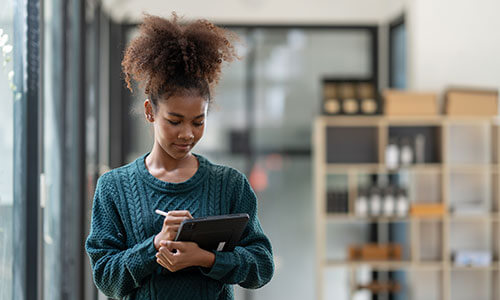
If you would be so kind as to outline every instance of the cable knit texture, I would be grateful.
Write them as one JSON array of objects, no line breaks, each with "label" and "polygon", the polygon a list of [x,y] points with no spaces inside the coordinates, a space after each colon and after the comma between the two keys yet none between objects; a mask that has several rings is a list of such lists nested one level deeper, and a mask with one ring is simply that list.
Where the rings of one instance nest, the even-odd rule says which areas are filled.
[{"label": "cable knit texture", "polygon": [[[246,178],[242,173],[229,167],[213,164],[202,156],[196,155],[200,165],[197,171],[188,181],[180,183],[172,183],[161,181],[150,174],[146,168],[144,161],[146,154],[129,164],[106,173],[99,178],[94,198],[90,233],[86,241],[86,250],[91,262],[95,285],[108,297],[122,299],[234,299],[232,284],[254,289],[261,287],[271,280],[274,269],[271,244],[263,232],[257,216],[257,199]],[[215,262],[211,269],[199,267],[171,273],[156,262],[153,238],[162,229],[163,217],[154,213],[156,208],[165,211],[187,209],[195,217],[236,213],[248,213],[250,217],[249,222],[237,247],[231,252],[215,252]]]}]

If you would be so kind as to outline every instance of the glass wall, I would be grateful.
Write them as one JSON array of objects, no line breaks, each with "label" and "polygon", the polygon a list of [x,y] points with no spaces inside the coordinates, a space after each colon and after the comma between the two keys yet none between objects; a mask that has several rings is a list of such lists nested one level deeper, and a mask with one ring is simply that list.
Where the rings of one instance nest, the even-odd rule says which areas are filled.
[{"label": "glass wall", "polygon": [[314,118],[319,115],[322,96],[321,79],[329,77],[368,78],[373,76],[372,63],[372,34],[367,30],[329,29],[300,29],[260,29],[255,32],[255,101],[253,145],[257,156],[249,174],[251,182],[258,195],[260,220],[273,245],[276,268],[274,279],[267,286],[253,292],[253,299],[313,299],[315,294],[315,225],[312,171],[313,163],[311,154],[312,144],[312,126]]},{"label": "glass wall", "polygon": [[0,169],[0,299],[12,299],[13,295],[13,196],[13,105],[15,101],[13,79],[13,30],[14,0],[2,0],[0,3],[0,100],[2,109],[0,109],[0,164],[2,167]]}]

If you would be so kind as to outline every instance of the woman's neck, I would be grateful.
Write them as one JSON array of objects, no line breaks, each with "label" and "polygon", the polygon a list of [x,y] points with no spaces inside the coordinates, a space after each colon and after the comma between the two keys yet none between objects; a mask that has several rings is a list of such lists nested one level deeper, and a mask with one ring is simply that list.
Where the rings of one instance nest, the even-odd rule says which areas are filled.
[{"label": "woman's neck", "polygon": [[169,182],[182,182],[192,177],[198,168],[198,160],[190,153],[181,159],[176,159],[167,154],[156,142],[152,150],[145,160],[145,165],[148,171],[155,177],[161,180]]}]

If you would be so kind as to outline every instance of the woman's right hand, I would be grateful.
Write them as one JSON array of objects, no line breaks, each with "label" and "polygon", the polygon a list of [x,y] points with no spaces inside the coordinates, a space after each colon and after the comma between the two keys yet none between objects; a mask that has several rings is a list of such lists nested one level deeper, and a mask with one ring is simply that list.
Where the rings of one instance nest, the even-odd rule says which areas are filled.
[{"label": "woman's right hand", "polygon": [[179,229],[180,225],[184,220],[193,218],[188,210],[178,210],[176,211],[169,211],[167,215],[164,220],[162,230],[155,236],[154,241],[154,245],[157,251],[161,247],[160,244],[161,240],[168,241],[174,241],[175,238]]}]

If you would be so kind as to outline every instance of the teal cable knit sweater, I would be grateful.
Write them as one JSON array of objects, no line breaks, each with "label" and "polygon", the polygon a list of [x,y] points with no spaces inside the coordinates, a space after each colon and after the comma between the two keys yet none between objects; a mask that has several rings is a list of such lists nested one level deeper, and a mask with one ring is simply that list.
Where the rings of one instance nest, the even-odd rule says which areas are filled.
[{"label": "teal cable knit sweater", "polygon": [[[274,270],[272,251],[270,242],[263,232],[257,216],[257,199],[245,176],[233,168],[213,164],[198,154],[199,167],[196,173],[187,181],[180,183],[170,183],[159,180],[150,174],[146,168],[144,161],[146,154],[129,164],[106,173],[99,178],[94,198],[90,233],[86,241],[86,250],[91,262],[95,284],[104,294],[112,298],[137,299],[234,299],[232,284],[238,284],[245,288],[258,288],[270,281]],[[161,230],[164,217],[154,213],[157,208],[165,211],[185,209],[190,211],[193,217],[199,217],[235,213],[249,213],[250,219],[240,242],[232,252],[215,252],[215,264],[209,269],[199,267],[188,270],[171,272],[159,265],[155,259],[156,250],[153,243],[154,236]]]}]

